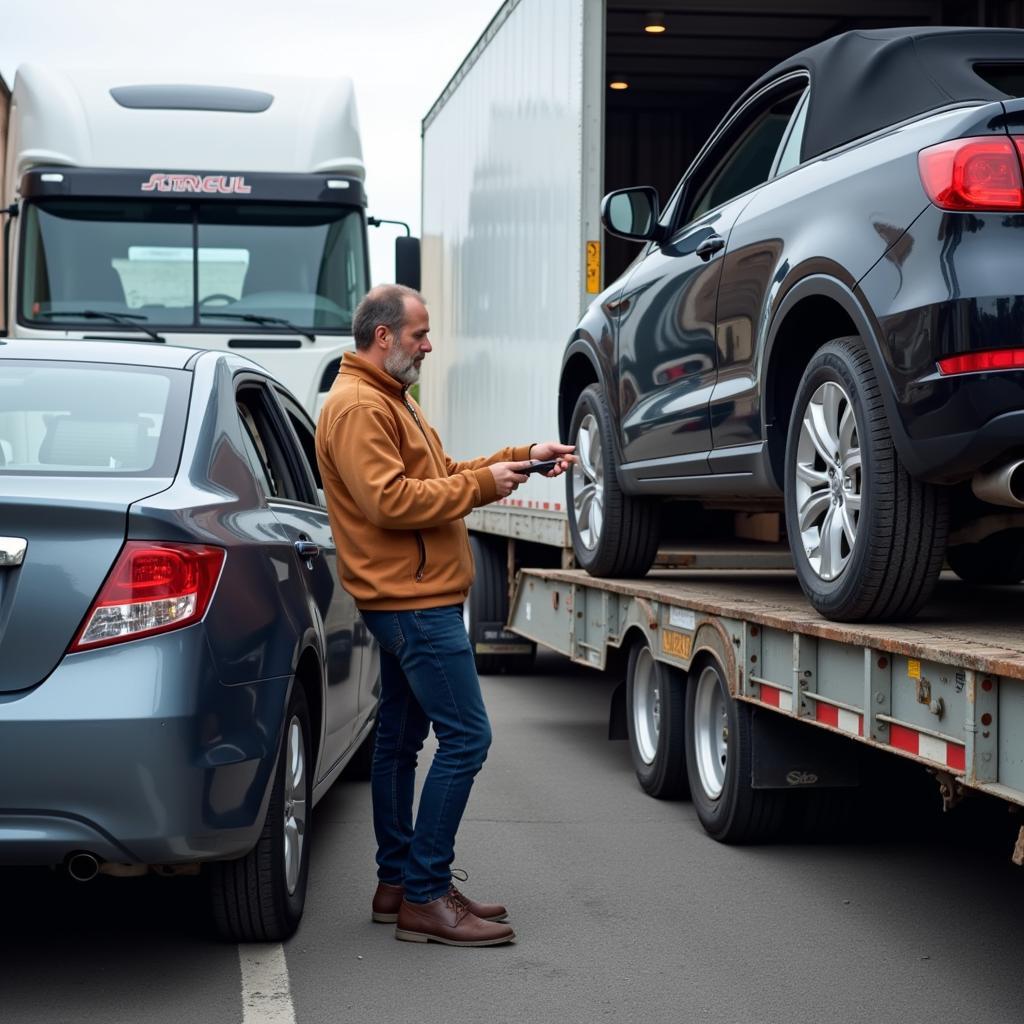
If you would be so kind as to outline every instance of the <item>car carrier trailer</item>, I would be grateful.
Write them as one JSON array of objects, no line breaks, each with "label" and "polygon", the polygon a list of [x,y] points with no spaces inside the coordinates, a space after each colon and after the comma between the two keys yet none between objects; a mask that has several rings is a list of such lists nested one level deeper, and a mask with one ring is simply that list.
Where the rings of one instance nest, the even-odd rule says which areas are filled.
[{"label": "car carrier trailer", "polygon": [[[578,570],[521,570],[510,609],[511,630],[593,669],[624,669],[626,677],[613,699],[612,733],[628,736],[640,784],[654,796],[682,795],[688,784],[699,819],[713,838],[732,843],[769,838],[782,826],[788,794],[796,790],[857,785],[857,743],[921,764],[936,777],[947,810],[972,790],[1024,806],[1024,637],[1019,588],[973,588],[952,579],[940,581],[936,597],[913,625],[850,625],[826,621],[810,608],[791,572],[658,571],[641,580],[596,579]],[[1016,864],[1024,863],[1024,826],[1013,853]]]}]

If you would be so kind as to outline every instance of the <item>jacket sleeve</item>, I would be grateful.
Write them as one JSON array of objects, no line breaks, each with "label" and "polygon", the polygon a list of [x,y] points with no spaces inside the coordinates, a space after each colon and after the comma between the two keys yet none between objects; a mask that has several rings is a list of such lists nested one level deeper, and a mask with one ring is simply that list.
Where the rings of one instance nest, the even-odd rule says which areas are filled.
[{"label": "jacket sleeve", "polygon": [[447,477],[423,480],[407,478],[394,422],[386,409],[371,403],[361,403],[350,408],[336,421],[326,440],[339,474],[363,515],[377,527],[387,529],[425,529],[461,519],[473,508],[487,504],[498,498],[493,475],[486,467],[468,468]]},{"label": "jacket sleeve", "polygon": [[[471,470],[478,470],[498,462],[524,462],[529,460],[529,452],[532,445],[505,447],[489,456],[458,462],[454,461],[445,452],[445,460],[449,476]],[[443,450],[440,439],[435,430],[431,427],[431,431],[437,441],[438,447]]]}]

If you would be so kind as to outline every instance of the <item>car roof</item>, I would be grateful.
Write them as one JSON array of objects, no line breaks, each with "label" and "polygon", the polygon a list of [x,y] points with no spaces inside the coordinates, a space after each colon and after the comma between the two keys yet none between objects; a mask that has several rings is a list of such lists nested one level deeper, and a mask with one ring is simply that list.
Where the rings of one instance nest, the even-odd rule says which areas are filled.
[{"label": "car roof", "polygon": [[44,360],[122,364],[163,368],[183,369],[196,354],[196,349],[135,340],[115,341],[99,340],[27,339],[8,338],[0,340],[0,359]]},{"label": "car roof", "polygon": [[974,71],[978,63],[1001,62],[1024,64],[1024,30],[951,27],[906,27],[889,29],[852,31],[835,36],[792,56],[759,78],[734,104],[730,114],[764,86],[783,75],[800,69],[809,72],[811,92],[800,158],[808,159],[852,140],[935,109],[959,102],[991,102],[1009,97]]}]

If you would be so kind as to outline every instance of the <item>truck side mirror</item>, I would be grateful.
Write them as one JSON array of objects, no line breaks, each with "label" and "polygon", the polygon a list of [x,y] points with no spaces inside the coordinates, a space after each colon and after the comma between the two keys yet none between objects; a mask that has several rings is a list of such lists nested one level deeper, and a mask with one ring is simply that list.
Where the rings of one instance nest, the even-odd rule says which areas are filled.
[{"label": "truck side mirror", "polygon": [[601,205],[601,219],[605,228],[614,235],[633,240],[651,240],[659,236],[659,201],[657,191],[653,187],[643,186],[614,191],[605,196]]},{"label": "truck side mirror", "polygon": [[417,290],[421,288],[421,272],[420,239],[412,236],[398,236],[395,241],[395,282]]}]

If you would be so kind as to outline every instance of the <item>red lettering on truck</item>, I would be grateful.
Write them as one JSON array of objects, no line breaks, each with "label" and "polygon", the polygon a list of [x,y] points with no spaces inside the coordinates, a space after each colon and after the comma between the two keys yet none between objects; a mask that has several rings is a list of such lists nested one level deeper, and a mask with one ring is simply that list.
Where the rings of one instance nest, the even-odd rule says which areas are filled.
[{"label": "red lettering on truck", "polygon": [[141,191],[152,192],[239,194],[251,194],[252,188],[245,181],[244,176],[208,175],[203,176],[192,174],[153,172],[149,179],[141,184]]}]

